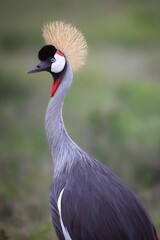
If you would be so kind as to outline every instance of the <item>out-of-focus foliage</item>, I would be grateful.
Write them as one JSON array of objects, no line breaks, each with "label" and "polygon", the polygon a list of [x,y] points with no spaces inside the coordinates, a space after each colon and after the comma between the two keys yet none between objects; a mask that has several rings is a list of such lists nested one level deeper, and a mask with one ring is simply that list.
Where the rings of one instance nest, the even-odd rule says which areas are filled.
[{"label": "out-of-focus foliage", "polygon": [[160,18],[160,4],[156,1],[94,1],[89,0],[83,1],[64,1],[50,0],[46,1],[36,0],[21,1],[15,0],[11,1],[1,0],[0,17],[1,30],[0,43],[1,61],[0,70],[0,167],[0,240],[42,240],[48,240],[55,239],[50,219],[49,206],[49,187],[52,180],[52,164],[45,138],[44,127],[44,119],[45,111],[49,98],[50,76],[45,73],[27,76],[25,70],[37,62],[37,53],[40,47],[44,44],[41,35],[41,27],[44,22],[52,20],[64,20],[72,23],[82,30],[87,39],[89,46],[89,56],[85,68],[74,76],[75,80],[66,98],[64,109],[64,119],[67,130],[74,140],[84,149],[105,163],[133,189],[139,195],[148,211],[160,236],[160,108],[160,30],[159,26]]}]

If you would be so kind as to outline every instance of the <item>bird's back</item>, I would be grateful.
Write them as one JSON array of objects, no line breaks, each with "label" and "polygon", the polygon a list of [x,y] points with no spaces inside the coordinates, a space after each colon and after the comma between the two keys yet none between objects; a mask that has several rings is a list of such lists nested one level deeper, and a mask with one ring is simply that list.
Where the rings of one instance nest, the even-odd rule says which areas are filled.
[{"label": "bird's back", "polygon": [[85,159],[75,161],[69,173],[66,173],[65,166],[63,170],[54,181],[51,190],[51,205],[53,222],[57,233],[60,239],[68,239],[63,237],[63,233],[57,206],[58,198],[61,191],[63,188],[63,194],[61,202],[61,217],[64,225],[69,234],[71,240],[105,240],[107,235],[107,240],[158,240],[153,226],[146,212],[139,201],[127,186],[119,179],[106,167],[92,158],[88,155],[84,155]]}]

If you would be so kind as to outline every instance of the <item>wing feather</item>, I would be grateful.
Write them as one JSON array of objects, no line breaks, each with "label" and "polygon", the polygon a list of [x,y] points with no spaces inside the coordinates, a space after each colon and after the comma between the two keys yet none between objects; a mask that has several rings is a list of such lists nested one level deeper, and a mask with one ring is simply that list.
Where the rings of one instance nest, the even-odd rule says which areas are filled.
[{"label": "wing feather", "polygon": [[77,240],[136,240],[154,240],[158,239],[156,235],[152,224],[145,210],[139,201],[127,186],[122,183],[111,171],[96,161],[93,161],[93,165],[87,164],[82,169],[82,165],[77,163],[72,170],[69,178],[65,186],[65,190],[63,194],[62,205],[62,216],[63,222],[69,233],[72,239]]}]

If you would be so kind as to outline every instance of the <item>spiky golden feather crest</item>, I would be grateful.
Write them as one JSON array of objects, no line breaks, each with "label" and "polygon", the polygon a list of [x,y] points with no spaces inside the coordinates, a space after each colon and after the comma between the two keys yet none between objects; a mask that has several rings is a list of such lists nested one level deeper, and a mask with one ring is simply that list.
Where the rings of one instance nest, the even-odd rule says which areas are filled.
[{"label": "spiky golden feather crest", "polygon": [[67,59],[73,70],[77,70],[78,69],[82,66],[84,65],[88,50],[87,44],[85,39],[82,33],[75,27],[68,23],[67,23],[60,21],[55,21],[44,25],[42,31],[43,29],[43,36],[45,40],[46,44],[52,45],[54,46],[64,54]]}]

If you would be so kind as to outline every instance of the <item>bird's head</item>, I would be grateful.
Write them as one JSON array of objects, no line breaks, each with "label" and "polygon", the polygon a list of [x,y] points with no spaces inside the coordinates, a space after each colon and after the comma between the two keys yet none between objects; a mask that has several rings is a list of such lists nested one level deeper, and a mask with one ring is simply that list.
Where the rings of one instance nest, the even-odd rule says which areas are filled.
[{"label": "bird's head", "polygon": [[53,80],[50,95],[53,96],[58,88],[58,87],[60,83],[60,76],[64,69],[65,69],[66,63],[66,59],[63,53],[55,48],[54,46],[50,45],[44,45],[40,50],[38,54],[38,57],[40,61],[38,64],[28,70],[27,73],[35,73],[43,71],[46,71],[52,74],[53,78]]},{"label": "bird's head", "polygon": [[64,69],[66,64],[66,60],[64,55],[61,51],[57,50],[54,46],[50,45],[44,45],[40,50],[38,54],[38,57],[40,61],[37,65],[31,68],[26,72],[29,73],[34,73],[42,71],[47,71],[54,74],[59,74]]},{"label": "bird's head", "polygon": [[26,73],[34,73],[42,71],[47,71],[51,73],[53,77],[53,82],[51,90],[51,96],[53,96],[58,88],[61,81],[62,74],[65,70],[67,64],[69,64],[72,69],[76,70],[84,64],[87,53],[87,45],[84,37],[81,32],[74,27],[70,24],[67,24],[63,22],[54,22],[44,25],[43,32],[43,36],[47,45],[43,46],[38,53],[38,57],[40,61],[37,65],[29,69]]}]

